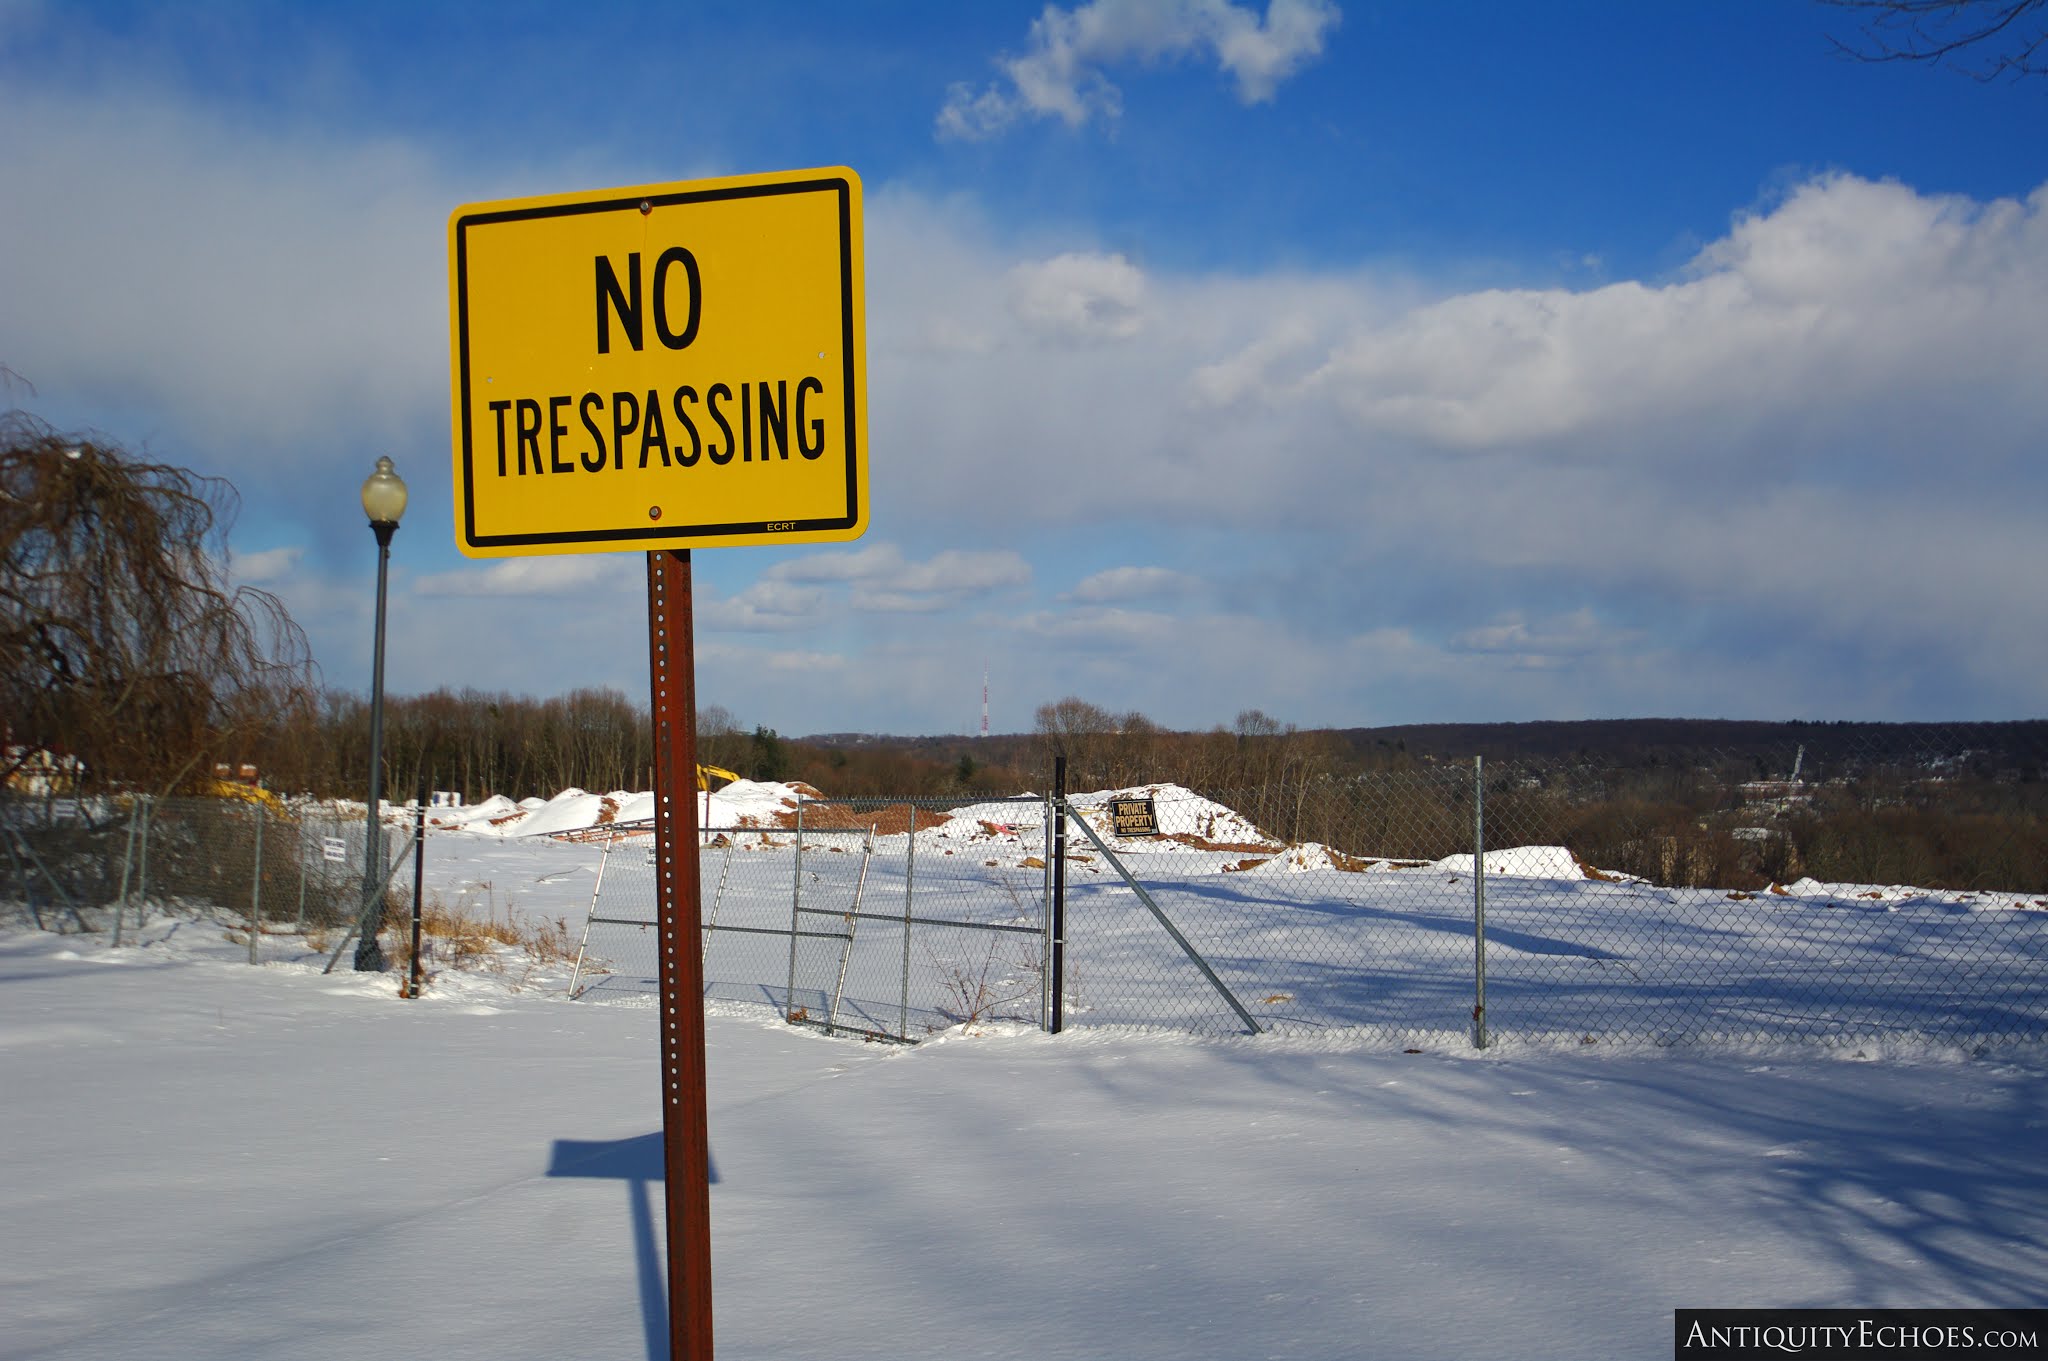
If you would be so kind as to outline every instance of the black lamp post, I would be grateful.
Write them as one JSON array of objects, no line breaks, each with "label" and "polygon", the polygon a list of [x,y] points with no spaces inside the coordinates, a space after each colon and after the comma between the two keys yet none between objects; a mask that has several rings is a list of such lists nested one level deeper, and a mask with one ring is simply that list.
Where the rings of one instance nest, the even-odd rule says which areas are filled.
[{"label": "black lamp post", "polygon": [[370,719],[370,772],[363,902],[354,966],[357,971],[383,971],[385,963],[377,935],[383,917],[384,873],[379,816],[382,780],[382,720],[387,581],[390,543],[407,503],[407,489],[388,456],[381,456],[362,488],[361,501],[378,546],[378,562]]}]

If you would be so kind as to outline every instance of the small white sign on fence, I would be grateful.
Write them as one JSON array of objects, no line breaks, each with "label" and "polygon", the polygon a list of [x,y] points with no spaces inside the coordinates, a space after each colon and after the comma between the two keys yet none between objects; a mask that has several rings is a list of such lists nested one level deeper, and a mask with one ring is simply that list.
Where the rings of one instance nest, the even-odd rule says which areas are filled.
[{"label": "small white sign on fence", "polygon": [[323,856],[325,860],[332,862],[345,862],[347,857],[346,840],[336,837],[324,837],[323,842]]}]

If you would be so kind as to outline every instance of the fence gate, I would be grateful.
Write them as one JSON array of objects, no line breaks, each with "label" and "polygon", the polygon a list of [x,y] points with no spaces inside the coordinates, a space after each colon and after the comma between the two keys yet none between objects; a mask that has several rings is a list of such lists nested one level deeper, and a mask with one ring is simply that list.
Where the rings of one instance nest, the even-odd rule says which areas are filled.
[{"label": "fence gate", "polygon": [[[881,1040],[911,1042],[964,1022],[1005,1020],[1041,1025],[1046,1011],[1047,883],[1042,799],[976,803],[897,800],[884,805],[804,799],[782,826],[707,829],[700,849],[706,998],[771,1004],[793,1023]],[[621,838],[607,842],[571,984],[573,996],[651,995],[656,985],[653,865],[644,840]]]}]

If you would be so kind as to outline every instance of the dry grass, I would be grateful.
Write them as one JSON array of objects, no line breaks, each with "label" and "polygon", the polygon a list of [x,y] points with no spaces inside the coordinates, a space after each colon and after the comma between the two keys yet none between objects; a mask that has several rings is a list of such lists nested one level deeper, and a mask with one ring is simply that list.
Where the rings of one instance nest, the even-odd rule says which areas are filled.
[{"label": "dry grass", "polygon": [[[945,1001],[935,1009],[950,1023],[971,1029],[1011,1004],[1037,996],[1042,989],[1044,961],[1026,949],[1021,953],[1004,952],[1001,942],[992,938],[977,959],[972,953],[963,958],[943,959],[927,945],[926,954],[945,981]],[[928,1024],[927,1033],[935,1033],[944,1027]]]},{"label": "dry grass", "polygon": [[[539,966],[572,960],[576,950],[566,918],[526,919],[513,912],[509,898],[502,916],[493,908],[480,913],[466,894],[451,907],[436,893],[422,906],[421,926],[424,980],[429,984],[441,969],[476,970],[505,975],[517,970],[520,984]],[[409,972],[412,966],[409,920],[396,934],[395,967]]]}]

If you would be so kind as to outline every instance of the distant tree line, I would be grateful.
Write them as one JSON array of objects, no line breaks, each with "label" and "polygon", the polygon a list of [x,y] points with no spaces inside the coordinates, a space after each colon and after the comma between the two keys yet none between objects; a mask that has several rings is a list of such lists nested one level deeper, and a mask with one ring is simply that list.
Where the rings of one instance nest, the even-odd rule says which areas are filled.
[{"label": "distant tree line", "polygon": [[[650,789],[655,755],[648,705],[612,688],[583,688],[550,699],[472,688],[384,698],[384,782],[388,798],[408,799],[424,780],[430,790],[453,791],[472,803],[494,795],[547,797],[572,786],[601,792]],[[236,760],[256,766],[265,785],[283,792],[359,798],[369,779],[369,700],[358,694],[330,689],[283,722],[236,745]],[[783,742],[772,730],[743,731],[728,711],[713,704],[698,712],[699,763],[728,769],[747,778],[786,778],[792,763]]]}]

